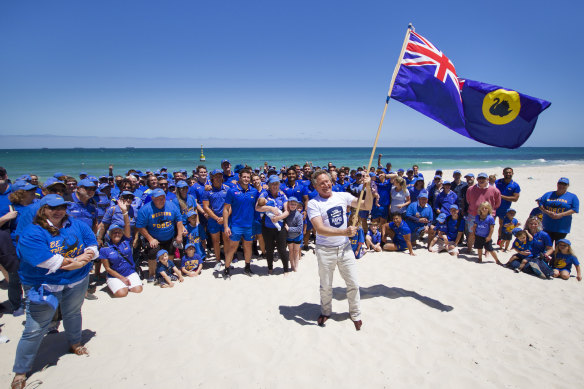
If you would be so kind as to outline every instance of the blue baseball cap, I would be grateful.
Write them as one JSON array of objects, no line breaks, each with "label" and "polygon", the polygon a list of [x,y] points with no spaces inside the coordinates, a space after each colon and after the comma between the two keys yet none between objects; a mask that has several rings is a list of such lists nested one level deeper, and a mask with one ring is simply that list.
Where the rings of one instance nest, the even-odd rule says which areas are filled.
[{"label": "blue baseball cap", "polygon": [[177,189],[178,188],[188,187],[188,185],[184,180],[182,180],[180,181],[176,184]]},{"label": "blue baseball cap", "polygon": [[507,213],[511,212],[516,213],[516,210],[514,208],[510,208],[505,212]]},{"label": "blue baseball cap", "polygon": [[455,170],[453,173],[453,175],[458,174],[462,174],[460,170]]},{"label": "blue baseball cap", "polygon": [[421,190],[418,195],[418,198],[426,198],[427,200],[428,196],[428,191],[426,190]]},{"label": "blue baseball cap", "polygon": [[82,175],[86,176],[89,174],[87,172],[83,171],[79,173],[79,176],[83,176]]},{"label": "blue baseball cap", "polygon": [[221,161],[221,165],[223,165],[225,163],[229,163],[230,165],[230,161],[228,159],[224,159]]},{"label": "blue baseball cap", "polygon": [[277,183],[275,182],[280,183],[280,180],[278,176],[276,175],[271,175],[268,179],[268,184]]},{"label": "blue baseball cap", "polygon": [[95,183],[91,180],[87,178],[86,179],[82,179],[78,184],[79,187],[87,187],[85,188],[97,187]]},{"label": "blue baseball cap", "polygon": [[234,170],[235,173],[239,173],[241,170],[245,168],[245,166],[241,164],[237,164],[234,169]]},{"label": "blue baseball cap", "polygon": [[512,233],[514,236],[518,234],[517,233],[522,231],[524,230],[518,227],[517,227],[513,229],[512,232]]},{"label": "blue baseball cap", "polygon": [[64,182],[57,179],[58,178],[50,177],[45,182],[43,186],[45,189],[50,187],[51,186],[58,184],[65,186]]},{"label": "blue baseball cap", "polygon": [[458,210],[460,208],[455,204],[451,204],[449,208],[450,209],[454,209]]},{"label": "blue baseball cap", "polygon": [[125,229],[124,228],[116,224],[112,224],[108,229],[108,232],[119,229],[121,230]]},{"label": "blue baseball cap", "polygon": [[558,183],[562,183],[567,185],[571,184],[570,183],[569,179],[565,177],[561,177],[558,181]]},{"label": "blue baseball cap", "polygon": [[409,172],[413,173],[415,171],[413,169],[409,168],[406,173],[411,173]]},{"label": "blue baseball cap", "polygon": [[22,190],[27,191],[36,189],[36,186],[33,185],[26,181],[20,179],[15,181],[12,185],[12,189],[13,191]]},{"label": "blue baseball cap", "polygon": [[215,169],[211,172],[211,176],[213,176],[217,174],[219,174],[223,175],[223,171],[219,169]]},{"label": "blue baseball cap", "polygon": [[292,196],[288,198],[289,203],[290,202],[294,202],[299,203],[298,199],[296,197]]},{"label": "blue baseball cap", "polygon": [[438,214],[437,221],[443,224],[446,219],[446,214],[442,213],[439,216]]},{"label": "blue baseball cap", "polygon": [[189,218],[192,216],[197,216],[197,212],[193,210],[191,210],[186,213],[186,217]]},{"label": "blue baseball cap", "polygon": [[41,201],[41,206],[43,205],[47,205],[51,207],[53,207],[60,206],[65,204],[69,204],[69,202],[65,201],[63,197],[59,195],[55,194],[51,194],[44,196]]},{"label": "blue baseball cap", "polygon": [[27,174],[25,174],[21,176],[17,179],[20,180],[29,181],[31,180],[31,176]]},{"label": "blue baseball cap", "polygon": [[169,189],[171,187],[176,187],[176,184],[174,180],[170,179],[168,179],[168,185]]},{"label": "blue baseball cap", "polygon": [[135,197],[135,196],[132,192],[128,191],[123,191],[120,195],[120,197],[125,196],[130,196]]},{"label": "blue baseball cap", "polygon": [[93,176],[89,176],[86,178],[94,182],[98,182],[99,180],[98,181],[97,177]]},{"label": "blue baseball cap", "polygon": [[107,176],[103,175],[102,174],[99,178],[99,180],[106,180],[109,178]]},{"label": "blue baseball cap", "polygon": [[[400,172],[404,172],[404,169],[401,168],[397,170],[398,174]],[[413,173],[413,170],[412,171]]]},{"label": "blue baseball cap", "polygon": [[150,192],[150,197],[153,198],[162,196],[166,196],[165,191],[159,188],[156,188]]},{"label": "blue baseball cap", "polygon": [[561,239],[556,242],[561,243],[563,243],[568,245],[571,246],[571,242],[567,239],[563,238],[565,239]]},{"label": "blue baseball cap", "polygon": [[435,175],[434,177],[434,181],[436,179],[441,179],[443,178],[439,175]]},{"label": "blue baseball cap", "polygon": [[488,175],[486,173],[482,172],[478,174],[477,178],[488,178]]},{"label": "blue baseball cap", "polygon": [[463,177],[467,178],[465,177],[470,177],[474,178],[475,177],[473,173],[468,173]]},{"label": "blue baseball cap", "polygon": [[439,173],[443,173],[444,172],[440,169],[436,169],[435,172],[435,174]]},{"label": "blue baseball cap", "polygon": [[373,178],[373,177],[377,177],[375,173],[374,172],[370,172],[369,175],[369,176]]},{"label": "blue baseball cap", "polygon": [[166,250],[162,249],[158,251],[156,255],[157,259],[161,256],[165,254],[169,254],[168,253]]},{"label": "blue baseball cap", "polygon": [[443,185],[451,185],[451,181],[447,180],[444,180],[443,183]]},{"label": "blue baseball cap", "polygon": [[357,175],[361,175],[364,173],[362,171],[358,171],[354,174]]},{"label": "blue baseball cap", "polygon": [[168,170],[167,167],[164,166],[160,168],[160,171],[164,170]]},{"label": "blue baseball cap", "polygon": [[190,248],[196,249],[194,248],[196,248],[194,244],[193,243],[189,243],[185,246],[185,250],[186,250]]},{"label": "blue baseball cap", "polygon": [[64,176],[65,176],[65,174],[61,172],[58,172],[53,175],[54,178],[58,178]]},{"label": "blue baseball cap", "polygon": [[104,183],[100,184],[98,188],[99,190],[103,190],[104,188],[108,187],[112,188],[111,187],[108,183]]}]

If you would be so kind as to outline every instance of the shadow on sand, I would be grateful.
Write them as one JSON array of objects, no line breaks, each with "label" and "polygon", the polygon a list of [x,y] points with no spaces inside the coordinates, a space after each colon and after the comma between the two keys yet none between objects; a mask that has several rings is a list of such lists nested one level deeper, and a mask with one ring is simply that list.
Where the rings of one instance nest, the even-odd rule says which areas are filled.
[{"label": "shadow on sand", "polygon": [[[410,297],[422,303],[431,308],[439,310],[443,312],[449,312],[454,309],[452,306],[446,305],[439,301],[412,291],[397,287],[389,287],[380,284],[368,287],[360,287],[360,293],[361,299],[366,299],[378,297],[384,297],[394,299],[405,297]],[[302,303],[301,305],[295,306],[279,306],[280,313],[285,319],[294,321],[301,325],[316,325],[316,320],[320,314],[320,305],[312,303]],[[337,287],[333,289],[333,298],[337,300],[346,300],[346,288]],[[333,313],[330,318],[336,321],[349,319],[349,315],[346,311],[345,313]]]},{"label": "shadow on sand", "polygon": [[[29,373],[28,376],[52,366],[56,366],[61,357],[69,353],[69,347],[65,333],[66,332],[58,332],[60,333],[47,335],[45,336],[37,353],[32,369]],[[96,335],[96,332],[86,329],[82,330],[82,338],[81,343],[85,345]]]}]

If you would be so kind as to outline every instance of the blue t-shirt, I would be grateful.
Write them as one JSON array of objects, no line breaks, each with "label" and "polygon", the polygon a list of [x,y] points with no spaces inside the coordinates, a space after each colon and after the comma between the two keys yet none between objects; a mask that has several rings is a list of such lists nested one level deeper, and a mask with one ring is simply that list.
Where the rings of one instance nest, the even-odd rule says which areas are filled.
[{"label": "blue t-shirt", "polygon": [[531,242],[531,256],[534,257],[538,256],[541,253],[545,253],[546,247],[550,247],[553,245],[550,236],[544,231],[539,231],[533,236],[533,240]]},{"label": "blue t-shirt", "polygon": [[432,209],[427,203],[425,207],[421,207],[417,201],[412,203],[407,207],[405,217],[405,221],[410,229],[411,230],[416,230],[423,226],[427,225],[426,224],[418,222],[418,219],[422,218],[426,218],[431,223],[433,219],[433,213]]},{"label": "blue t-shirt", "polygon": [[[506,196],[511,196],[516,193],[520,193],[521,190],[519,185],[515,181],[511,180],[510,183],[506,184],[503,178],[502,178],[495,181],[496,188],[500,191],[501,195]],[[501,204],[497,210],[499,211],[508,210],[511,206],[511,202],[507,200],[501,199]]]},{"label": "blue t-shirt", "polygon": [[255,206],[258,196],[258,191],[250,185],[248,187],[244,192],[243,188],[238,183],[236,186],[228,190],[225,199],[225,204],[231,204],[230,225],[243,228],[251,228],[253,223]]},{"label": "blue t-shirt", "polygon": [[175,266],[173,262],[173,261],[169,259],[166,265],[165,265],[161,262],[157,260],[156,265],[156,275],[159,279],[162,278],[162,272],[165,272],[168,277],[169,275],[169,277],[174,274],[173,268],[174,270]]},{"label": "blue t-shirt", "polygon": [[287,198],[294,197],[300,202],[300,206],[302,207],[303,201],[303,196],[308,195],[307,188],[298,181],[297,180],[291,188],[287,182],[280,185],[280,190],[285,194]]},{"label": "blue t-shirt", "polygon": [[[115,205],[116,206],[110,206],[106,211],[101,222],[106,225],[110,225],[114,224],[122,227],[125,225],[123,213],[119,206]],[[134,228],[136,221],[135,212],[134,208],[130,206],[127,210],[130,222],[130,226]]]},{"label": "blue t-shirt", "polygon": [[379,243],[381,243],[381,232],[378,230],[374,235],[370,229],[367,234],[371,239],[372,243],[375,245]]},{"label": "blue t-shirt", "polygon": [[495,225],[495,221],[493,217],[489,214],[485,219],[481,219],[479,215],[478,214],[475,218],[475,222],[476,228],[475,233],[477,236],[484,237],[486,238],[489,234],[491,225]]},{"label": "blue t-shirt", "polygon": [[236,174],[232,172],[230,176],[223,174],[223,180],[224,184],[231,188],[233,188],[237,186],[238,185],[238,181],[239,179],[238,174]]},{"label": "blue t-shirt", "polygon": [[181,215],[181,220],[185,225],[188,223],[186,214],[190,211],[196,211],[197,203],[195,198],[191,195],[187,194],[184,208],[181,208],[180,203],[178,197],[176,197],[171,201],[179,211]]},{"label": "blue t-shirt", "polygon": [[394,236],[393,240],[398,246],[402,247],[406,247],[406,242],[404,238],[405,234],[406,235],[412,234],[410,229],[406,223],[402,221],[399,227],[393,222],[389,223],[389,228],[394,231]]},{"label": "blue t-shirt", "polygon": [[16,231],[15,232],[15,236],[21,236],[25,228],[32,224],[37,213],[41,206],[40,202],[34,202],[28,206],[23,209],[21,213],[19,213],[19,219],[17,225]]},{"label": "blue t-shirt", "polygon": [[225,200],[229,187],[223,184],[220,188],[215,188],[213,185],[212,190],[204,191],[202,195],[202,201],[209,201],[209,207],[217,217],[222,217]]},{"label": "blue t-shirt", "polygon": [[356,234],[352,237],[350,239],[350,243],[356,259],[359,259],[362,255],[362,249],[361,251],[362,246],[365,242],[365,237],[363,229],[359,227]]},{"label": "blue t-shirt", "polygon": [[204,264],[203,263],[203,259],[196,252],[193,257],[188,257],[186,254],[182,257],[181,262],[181,269],[183,268],[188,271],[196,271],[200,265]]},{"label": "blue t-shirt", "polygon": [[503,228],[504,232],[508,233],[512,233],[513,229],[519,226],[519,221],[515,218],[513,218],[509,219],[506,215],[503,219]]},{"label": "blue t-shirt", "polygon": [[578,259],[574,256],[569,254],[563,254],[559,251],[554,258],[553,267],[559,270],[566,270],[570,273],[572,265],[580,266]]},{"label": "blue t-shirt", "polygon": [[447,216],[445,223],[446,229],[445,231],[449,242],[455,242],[459,232],[464,232],[465,228],[465,221],[463,217],[459,213],[458,219],[453,219],[451,215]]},{"label": "blue t-shirt", "polygon": [[98,190],[92,199],[96,201],[97,221],[98,223],[101,222],[105,214],[107,209],[109,208],[111,201],[111,200],[105,192],[102,192]]},{"label": "blue t-shirt", "polygon": [[185,246],[190,243],[195,245],[195,251],[200,257],[204,259],[206,257],[206,253],[202,246],[202,245],[199,233],[199,224],[192,226],[188,221],[185,225],[185,229],[187,230],[187,235],[184,244]]},{"label": "blue t-shirt", "polygon": [[[272,197],[274,196],[268,191],[261,193],[259,197],[267,199],[266,205],[277,207],[283,214],[285,205],[288,201],[287,196],[281,191],[279,191],[276,197]],[[266,228],[270,228],[275,229],[276,227],[269,217],[265,217],[265,224]],[[283,222],[278,222],[281,224]]]},{"label": "blue t-shirt", "polygon": [[38,267],[36,266],[58,254],[66,258],[73,258],[83,253],[86,248],[92,246],[97,246],[97,241],[95,235],[85,223],[70,218],[59,231],[58,235],[52,236],[49,232],[38,225],[32,224],[25,228],[19,238],[17,249],[18,256],[21,259],[19,273],[22,283],[26,285],[38,286],[42,284],[61,285],[66,285],[85,279],[92,267],[92,261],[79,269],[69,271],[58,269],[55,273],[48,274],[48,269]]},{"label": "blue t-shirt", "polygon": [[[378,201],[380,206],[387,207],[390,203],[390,193],[392,185],[391,184],[390,180],[385,180],[387,181],[377,183],[377,192],[379,195],[379,201]],[[415,200],[410,200],[413,201]]]},{"label": "blue t-shirt", "polygon": [[[567,192],[560,196],[554,191],[546,193],[542,196],[539,203],[547,210],[557,214],[565,212],[569,210],[574,210],[577,214],[579,211],[579,199],[574,193]],[[565,233],[569,233],[571,228],[572,215],[567,216],[560,219],[553,219],[545,214],[544,213],[542,222],[544,230],[552,232]]]},{"label": "blue t-shirt", "polygon": [[3,193],[0,193],[0,217],[3,216],[9,212],[9,206],[11,203],[9,199],[9,196],[12,191],[12,185],[10,184],[9,183],[6,189]]},{"label": "blue t-shirt", "polygon": [[78,198],[75,192],[72,195],[72,202],[68,206],[67,213],[71,218],[79,220],[87,225],[92,229],[94,224],[97,220],[97,204],[93,198],[89,200],[86,204],[83,204]]},{"label": "blue t-shirt", "polygon": [[[106,259],[109,261],[111,269],[126,277],[135,272],[135,265],[133,259],[132,240],[124,236],[116,246],[112,243],[107,247],[100,248],[99,255],[99,259]],[[108,273],[108,278],[115,278]]]},{"label": "blue t-shirt", "polygon": [[531,241],[527,238],[525,242],[521,242],[520,240],[516,238],[513,243],[512,248],[516,250],[521,252],[522,251],[531,250]]},{"label": "blue t-shirt", "polygon": [[447,193],[443,190],[436,197],[434,201],[434,209],[437,209],[439,213],[444,213],[448,215],[450,211],[450,206],[457,203],[458,196],[451,190]]},{"label": "blue t-shirt", "polygon": [[176,223],[181,221],[181,217],[175,206],[167,201],[162,209],[157,208],[152,201],[140,208],[136,222],[136,228],[146,228],[149,234],[154,238],[160,241],[168,241],[174,238]]}]

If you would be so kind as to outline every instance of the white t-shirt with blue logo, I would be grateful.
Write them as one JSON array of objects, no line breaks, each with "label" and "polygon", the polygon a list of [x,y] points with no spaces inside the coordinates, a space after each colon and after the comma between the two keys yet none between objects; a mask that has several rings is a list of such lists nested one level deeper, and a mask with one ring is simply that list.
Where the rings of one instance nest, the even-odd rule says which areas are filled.
[{"label": "white t-shirt with blue logo", "polygon": [[[307,207],[307,212],[309,221],[317,217],[321,217],[323,222],[324,226],[342,229],[347,229],[346,207],[350,205],[355,198],[354,196],[346,192],[333,192],[331,197],[323,198],[319,195],[309,201]],[[330,247],[343,245],[349,242],[348,236],[323,236],[317,233],[316,244]]]}]

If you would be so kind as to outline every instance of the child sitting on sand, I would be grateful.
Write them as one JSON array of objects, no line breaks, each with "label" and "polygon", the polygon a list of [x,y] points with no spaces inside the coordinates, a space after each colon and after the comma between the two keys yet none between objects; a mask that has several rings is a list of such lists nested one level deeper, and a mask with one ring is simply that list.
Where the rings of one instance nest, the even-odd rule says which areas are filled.
[{"label": "child sitting on sand", "polygon": [[579,262],[577,258],[572,250],[570,241],[566,239],[559,239],[553,254],[553,277],[568,280],[570,277],[572,263],[575,267],[577,272],[577,280],[581,282],[582,278]]},{"label": "child sitting on sand", "polygon": [[501,243],[499,246],[503,248],[503,252],[505,252],[509,249],[510,242],[513,236],[512,231],[516,228],[518,228],[520,224],[516,218],[515,219],[516,211],[512,208],[510,208],[503,219],[503,224],[501,238]]},{"label": "child sitting on sand", "polygon": [[381,233],[378,228],[378,223],[372,223],[369,228],[366,238],[366,244],[368,249],[372,251],[378,252],[382,251],[381,244]]},{"label": "child sitting on sand", "polygon": [[173,281],[179,280],[179,282],[185,281],[180,272],[174,264],[173,261],[169,260],[168,252],[165,250],[159,250],[157,254],[157,259],[156,274],[157,280],[161,288],[166,288],[174,286]]},{"label": "child sitting on sand", "polygon": [[444,250],[448,250],[447,226],[445,223],[447,216],[443,212],[437,216],[434,227],[433,225],[434,236],[428,246],[430,252],[434,252],[438,253]]},{"label": "child sitting on sand", "polygon": [[[280,231],[282,227],[283,223],[282,221],[274,221],[275,218],[281,214],[281,210],[280,212],[279,209],[277,214],[272,212],[266,212],[266,216],[269,217],[272,222],[278,231]],[[266,206],[276,207],[276,204],[274,200],[266,200],[266,198],[262,197],[261,196],[258,200],[257,205],[261,207],[261,206],[268,205]]]},{"label": "child sitting on sand", "polygon": [[531,238],[527,232],[519,228],[513,229],[513,235],[515,235],[515,240],[512,247],[515,252],[511,258],[510,258],[505,266],[511,268],[514,261],[519,261],[519,266],[515,268],[515,272],[520,272],[524,267],[527,262],[527,258],[531,253],[530,248]]},{"label": "child sitting on sand", "polygon": [[492,212],[492,205],[486,201],[481,203],[478,210],[478,214],[475,219],[475,224],[473,225],[472,232],[475,236],[475,241],[474,246],[478,251],[478,262],[481,263],[482,261],[483,248],[490,254],[492,255],[496,263],[500,265],[501,263],[498,259],[497,255],[492,246],[492,238],[495,222],[494,218],[491,216]]},{"label": "child sitting on sand", "polygon": [[194,277],[199,275],[202,269],[203,265],[203,260],[200,255],[196,252],[196,248],[194,244],[188,243],[185,247],[185,254],[182,258],[181,263],[181,271],[185,276]]}]

